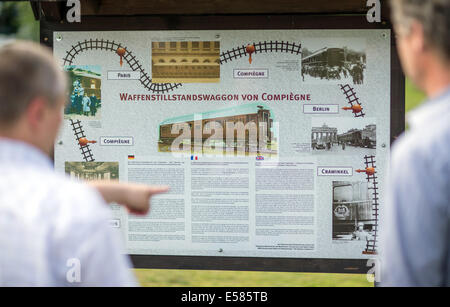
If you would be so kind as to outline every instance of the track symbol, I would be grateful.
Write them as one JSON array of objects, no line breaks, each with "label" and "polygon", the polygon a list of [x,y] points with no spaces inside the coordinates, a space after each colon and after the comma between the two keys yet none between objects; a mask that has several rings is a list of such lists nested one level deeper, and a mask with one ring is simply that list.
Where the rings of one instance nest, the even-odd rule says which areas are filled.
[{"label": "track symbol", "polygon": [[125,55],[126,51],[126,49],[122,47],[117,48],[117,52],[116,50],[117,55],[119,55],[120,59],[120,66],[124,65],[123,64],[123,56]]},{"label": "track symbol", "polygon": [[[70,123],[80,150],[83,158],[86,162],[91,162],[95,161],[91,150],[89,146],[89,141],[87,140],[82,126],[80,120],[74,121],[70,118]],[[79,141],[84,138],[88,143],[84,144],[84,142]],[[81,144],[83,143],[84,145]]]},{"label": "track symbol", "polygon": [[348,103],[351,106],[347,107],[344,107],[341,109],[346,110],[352,110],[353,115],[356,117],[364,117],[365,115],[362,110],[363,110],[362,105],[359,101],[359,99],[356,95],[356,93],[352,87],[348,84],[342,85],[341,83],[340,87],[344,94],[346,98]]},{"label": "track symbol", "polygon": [[341,109],[346,110],[352,110],[353,113],[360,113],[362,110],[362,106],[359,104],[357,103],[355,104],[350,107],[344,107]]},{"label": "track symbol", "polygon": [[91,141],[84,137],[83,137],[79,139],[78,142],[80,146],[86,146],[88,144],[94,144],[98,142],[94,141]]},{"label": "track symbol", "polygon": [[252,61],[252,53],[256,52],[255,51],[255,46],[250,44],[249,43],[246,47],[246,51],[249,55],[249,62],[251,65]]},{"label": "track symbol", "polygon": [[376,162],[373,155],[369,156],[365,155],[364,158],[365,170],[356,170],[356,172],[361,173],[365,173],[367,177],[367,182],[371,184],[371,186],[369,185],[368,189],[372,190],[372,217],[373,215],[372,221],[374,222],[372,232],[373,230],[373,237],[368,239],[366,243],[366,247],[362,254],[371,255],[376,255],[377,253],[378,224],[379,208],[379,197],[377,175],[375,163]]},{"label": "track symbol", "polygon": [[374,175],[375,173],[375,167],[367,167],[367,168],[363,170],[361,169],[357,169],[356,172],[361,173],[365,173],[369,176]]}]

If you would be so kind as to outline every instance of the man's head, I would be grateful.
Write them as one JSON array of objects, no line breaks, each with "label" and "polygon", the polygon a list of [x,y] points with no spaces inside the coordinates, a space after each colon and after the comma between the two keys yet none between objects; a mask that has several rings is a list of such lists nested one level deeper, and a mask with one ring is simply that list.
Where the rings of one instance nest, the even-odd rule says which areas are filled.
[{"label": "man's head", "polygon": [[427,91],[427,83],[431,83],[433,80],[426,80],[432,75],[436,75],[432,70],[439,67],[448,71],[450,67],[450,0],[391,0],[393,22],[397,35],[398,49],[403,68],[407,76],[411,78],[414,83],[423,89]]},{"label": "man's head", "polygon": [[55,62],[50,51],[46,48],[34,43],[26,42],[15,42],[0,48],[0,136],[11,138],[27,142],[48,154],[50,153],[57,135],[62,118],[63,109],[65,101],[66,81],[65,75]]}]

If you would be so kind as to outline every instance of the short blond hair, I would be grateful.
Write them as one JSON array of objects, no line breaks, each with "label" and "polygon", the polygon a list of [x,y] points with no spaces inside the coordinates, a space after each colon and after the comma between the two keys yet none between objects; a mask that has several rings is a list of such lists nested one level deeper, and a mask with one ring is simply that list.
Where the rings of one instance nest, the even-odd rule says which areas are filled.
[{"label": "short blond hair", "polygon": [[66,79],[65,74],[55,61],[49,48],[30,42],[17,41],[7,44],[0,48],[0,126],[7,126],[15,122],[24,112],[32,100],[37,97],[44,97],[50,104],[55,105],[57,101],[63,98],[65,94],[66,84]]}]

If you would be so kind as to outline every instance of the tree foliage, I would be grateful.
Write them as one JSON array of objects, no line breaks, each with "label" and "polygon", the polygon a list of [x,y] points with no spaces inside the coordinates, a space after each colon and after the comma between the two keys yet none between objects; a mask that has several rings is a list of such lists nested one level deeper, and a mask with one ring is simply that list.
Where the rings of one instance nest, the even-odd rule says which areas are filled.
[{"label": "tree foliage", "polygon": [[20,39],[39,41],[39,22],[35,20],[29,1],[5,1],[0,3],[0,35],[4,36],[13,37]]}]

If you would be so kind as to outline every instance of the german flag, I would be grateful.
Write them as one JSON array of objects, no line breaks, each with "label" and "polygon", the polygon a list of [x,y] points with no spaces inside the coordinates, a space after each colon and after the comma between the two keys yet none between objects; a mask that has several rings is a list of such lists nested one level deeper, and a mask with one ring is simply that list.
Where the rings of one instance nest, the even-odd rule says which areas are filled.
[{"label": "german flag", "polygon": [[134,160],[135,158],[135,156],[133,155],[128,155],[128,160]]}]

